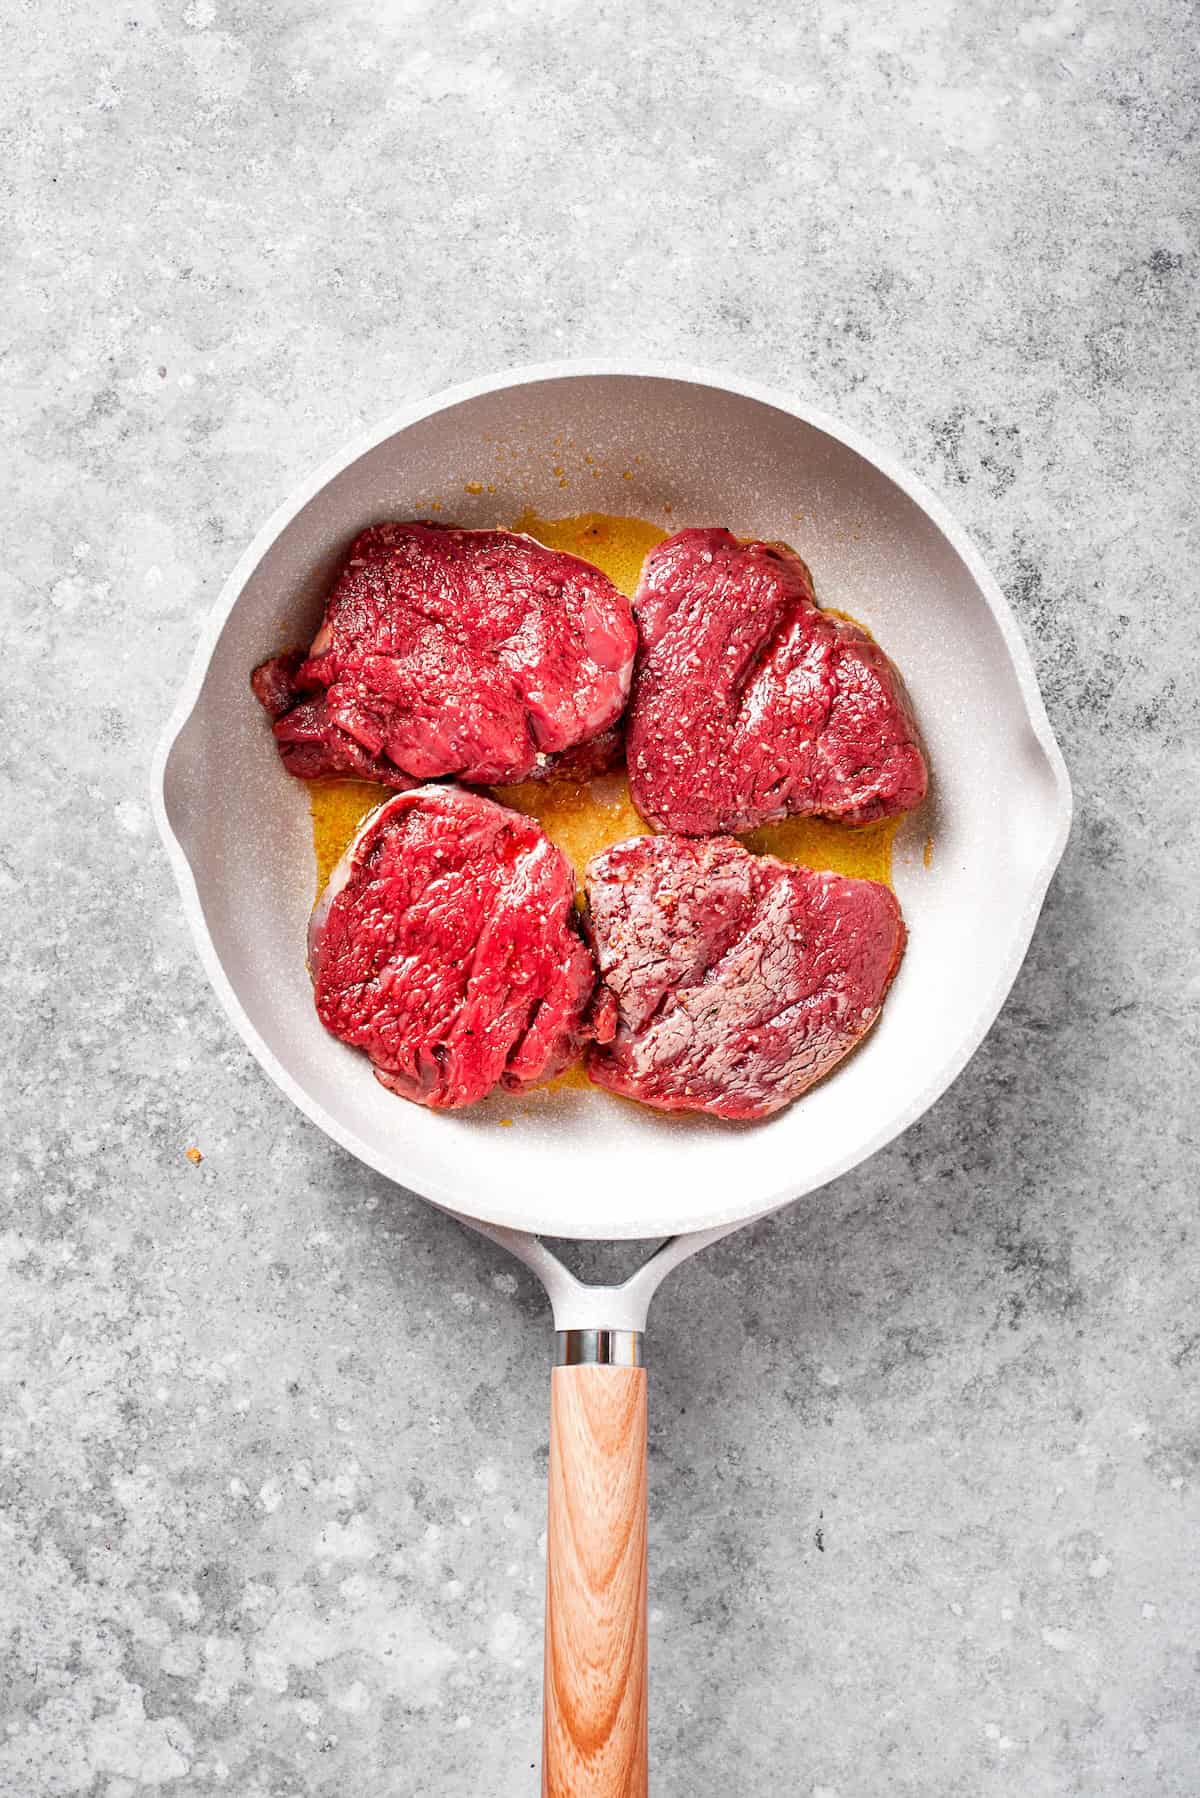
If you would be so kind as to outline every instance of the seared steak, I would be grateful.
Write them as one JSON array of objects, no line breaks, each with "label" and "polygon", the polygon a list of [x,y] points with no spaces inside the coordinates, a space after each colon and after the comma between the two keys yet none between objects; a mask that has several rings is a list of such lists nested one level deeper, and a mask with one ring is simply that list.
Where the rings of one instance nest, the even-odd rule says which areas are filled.
[{"label": "seared steak", "polygon": [[595,980],[594,964],[576,925],[573,870],[535,822],[488,799],[447,785],[423,787],[394,796],[372,814],[332,877],[313,918],[308,952],[318,1014],[330,1033],[368,1053],[380,1082],[406,1098],[439,1110],[477,1102],[498,1084],[515,1091],[553,1076],[574,1057],[593,1028],[588,1016]]},{"label": "seared steak", "polygon": [[926,769],[909,703],[899,676],[883,651],[861,629],[818,608],[807,567],[786,545],[739,541],[722,528],[687,529],[659,544],[647,558],[634,602],[641,640],[627,727],[627,758],[632,796],[643,817],[659,827],[692,835],[745,830],[788,815],[813,814],[858,824],[917,806],[926,791]]},{"label": "seared steak", "polygon": [[511,783],[546,774],[562,752],[575,752],[608,732],[622,714],[628,693],[637,636],[629,603],[600,571],[583,561],[508,531],[462,530],[429,523],[384,523],[361,532],[326,604],[324,620],[307,656],[279,656],[255,669],[251,686],[273,719],[281,756],[291,772],[304,778],[351,774],[399,787],[449,774],[475,784]]},{"label": "seared steak", "polygon": [[760,1118],[787,1104],[827,1074],[873,1026],[902,956],[906,932],[895,896],[881,883],[810,870],[749,853],[730,838],[697,839],[665,834],[629,839],[594,857],[586,871],[589,924],[600,969],[600,1002],[614,1001],[617,1009],[615,1035],[587,1050],[588,1073],[601,1086],[660,1109],[704,1111],[732,1119]]}]

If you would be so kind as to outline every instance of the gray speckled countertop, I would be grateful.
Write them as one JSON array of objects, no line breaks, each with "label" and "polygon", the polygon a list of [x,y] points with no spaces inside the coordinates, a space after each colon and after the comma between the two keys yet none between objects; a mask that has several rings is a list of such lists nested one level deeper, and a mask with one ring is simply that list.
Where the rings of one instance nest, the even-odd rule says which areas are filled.
[{"label": "gray speckled countertop", "polygon": [[1026,968],[995,1032],[957,1085],[904,1140],[797,1211],[731,1239],[674,1276],[652,1319],[652,1737],[658,1794],[856,1798],[1194,1798],[1200,1787],[1196,902],[1197,84],[1187,9],[1046,4],[750,6],[563,4],[435,8],[413,0],[107,0],[10,7],[0,175],[9,214],[3,314],[7,824],[3,849],[6,1171],[0,1252],[0,1794],[132,1798],[145,1789],[244,1798],[517,1798],[536,1789],[548,1317],[525,1270],[355,1165],[288,1108],[235,1041],[196,963],[147,811],[146,762],[207,608],[243,543],[300,476],[364,423],[427,391],[487,369],[576,353],[707,361],[788,387],[890,445],[949,500],[990,559],[1021,617],[1077,788],[1078,823]]}]

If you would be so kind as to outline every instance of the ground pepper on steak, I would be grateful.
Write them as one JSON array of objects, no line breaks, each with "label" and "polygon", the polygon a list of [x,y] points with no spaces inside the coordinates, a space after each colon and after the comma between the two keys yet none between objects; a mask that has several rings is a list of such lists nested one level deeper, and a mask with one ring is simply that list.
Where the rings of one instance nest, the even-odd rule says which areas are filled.
[{"label": "ground pepper on steak", "polygon": [[633,603],[641,638],[627,723],[627,759],[632,797],[643,817],[660,828],[695,835],[744,830],[791,815],[813,815],[859,824],[910,810],[926,795],[927,772],[908,698],[897,670],[863,629],[818,607],[808,568],[786,545],[740,541],[724,528],[687,529],[663,541],[648,555]]},{"label": "ground pepper on steak", "polygon": [[586,869],[587,921],[600,972],[600,1003],[611,1000],[617,1015],[609,1040],[588,1047],[587,1073],[600,1086],[659,1109],[703,1111],[728,1119],[761,1118],[783,1107],[829,1073],[874,1025],[903,953],[906,933],[897,899],[882,883],[815,871],[751,853],[727,836],[701,839],[669,834],[628,839],[594,857]]}]

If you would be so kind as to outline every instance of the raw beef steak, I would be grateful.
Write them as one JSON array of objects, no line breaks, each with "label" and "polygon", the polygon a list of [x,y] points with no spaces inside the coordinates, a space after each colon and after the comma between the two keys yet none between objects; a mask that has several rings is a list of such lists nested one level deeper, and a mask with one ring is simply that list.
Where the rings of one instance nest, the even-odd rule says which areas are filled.
[{"label": "raw beef steak", "polygon": [[615,725],[627,701],[637,634],[629,602],[600,571],[576,557],[548,549],[527,536],[499,530],[462,530],[429,523],[383,523],[361,532],[326,604],[323,624],[307,655],[275,657],[254,671],[252,689],[272,717],[282,758],[289,771],[304,778],[352,774],[399,787],[449,774],[476,784],[517,782],[552,771],[555,757],[587,745]]},{"label": "raw beef steak", "polygon": [[634,602],[641,642],[627,727],[627,758],[632,796],[642,816],[659,827],[693,835],[744,830],[793,814],[814,814],[856,824],[905,811],[919,803],[926,791],[926,768],[903,683],[885,654],[862,630],[819,609],[805,563],[784,545],[739,541],[723,528],[683,530],[649,552]]},{"label": "raw beef steak", "polygon": [[574,875],[566,859],[535,822],[484,797],[449,786],[426,786],[394,796],[372,814],[331,878],[310,928],[309,957],[318,1014],[329,1032],[368,1053],[380,1081],[396,1093],[434,1109],[452,1109],[478,1101],[498,1084],[514,1091],[555,1075],[575,1056],[593,1029],[589,1019],[596,969],[576,924]]},{"label": "raw beef steak", "polygon": [[601,1086],[660,1109],[705,1111],[731,1119],[759,1118],[781,1108],[827,1074],[872,1027],[902,956],[906,931],[895,896],[881,884],[793,866],[748,852],[731,839],[662,835],[623,841],[595,857],[585,870],[590,926],[600,970],[600,999],[616,1001],[617,1021],[611,1040],[587,1051],[588,1073]]}]

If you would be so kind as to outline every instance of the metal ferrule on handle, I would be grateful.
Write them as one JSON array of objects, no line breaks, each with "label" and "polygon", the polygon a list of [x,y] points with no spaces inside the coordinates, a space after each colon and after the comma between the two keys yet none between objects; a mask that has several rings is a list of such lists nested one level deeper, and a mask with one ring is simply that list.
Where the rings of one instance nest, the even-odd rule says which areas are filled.
[{"label": "metal ferrule on handle", "polygon": [[556,1366],[580,1366],[593,1365],[627,1367],[643,1366],[643,1337],[640,1331],[624,1329],[582,1328],[556,1331]]}]

